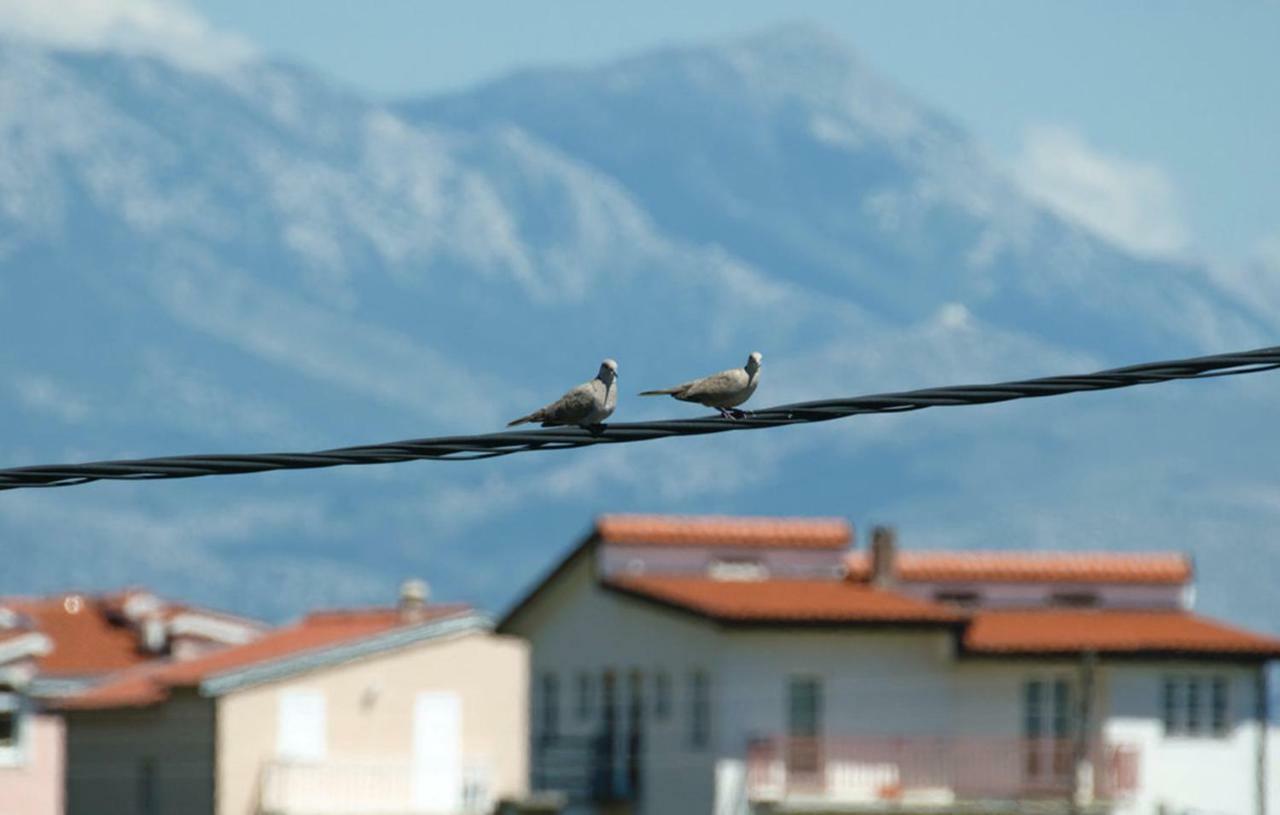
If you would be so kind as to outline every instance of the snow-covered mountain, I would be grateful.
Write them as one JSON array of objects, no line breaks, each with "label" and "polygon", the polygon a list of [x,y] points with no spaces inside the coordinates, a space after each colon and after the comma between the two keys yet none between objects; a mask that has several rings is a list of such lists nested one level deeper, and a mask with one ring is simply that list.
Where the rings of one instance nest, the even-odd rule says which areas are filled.
[{"label": "snow-covered mountain", "polygon": [[[313,448],[495,427],[591,375],[602,356],[618,358],[624,394],[739,362],[753,349],[766,353],[759,404],[956,381],[1064,372],[1149,358],[1266,345],[1275,325],[1196,265],[1134,257],[1030,202],[956,125],[877,76],[845,45],[807,27],[786,27],[734,42],[650,54],[588,71],[531,71],[458,95],[379,106],[294,67],[251,60],[228,70],[189,72],[159,59],[0,42],[0,405],[4,465],[179,452]],[[898,523],[907,546],[1176,547],[1197,552],[1207,607],[1276,630],[1263,594],[1280,569],[1280,548],[1268,539],[1277,519],[1272,381],[1262,378],[836,423],[829,426],[459,464],[431,464],[0,494],[0,560],[0,592],[135,582],[245,611],[281,616],[307,605],[384,599],[405,573],[425,575],[442,595],[501,607],[601,510],[819,513]],[[694,413],[687,405],[624,398],[619,418]]]}]

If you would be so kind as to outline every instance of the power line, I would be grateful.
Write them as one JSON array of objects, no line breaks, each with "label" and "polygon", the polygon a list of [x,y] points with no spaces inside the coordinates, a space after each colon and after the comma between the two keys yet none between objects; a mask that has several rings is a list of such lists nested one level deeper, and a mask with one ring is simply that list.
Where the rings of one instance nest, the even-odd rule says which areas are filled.
[{"label": "power line", "polygon": [[34,487],[70,486],[100,480],[152,480],[423,460],[468,461],[525,452],[555,450],[812,423],[864,414],[905,412],[934,407],[986,404],[1088,391],[1099,391],[1185,379],[1200,379],[1280,369],[1280,346],[1250,351],[1142,364],[1079,375],[1050,377],[982,385],[963,385],[797,403],[754,411],[740,419],[709,417],[692,419],[609,424],[592,430],[573,427],[419,439],[306,453],[228,454],[178,456],[75,464],[29,466],[0,470],[0,490]]}]

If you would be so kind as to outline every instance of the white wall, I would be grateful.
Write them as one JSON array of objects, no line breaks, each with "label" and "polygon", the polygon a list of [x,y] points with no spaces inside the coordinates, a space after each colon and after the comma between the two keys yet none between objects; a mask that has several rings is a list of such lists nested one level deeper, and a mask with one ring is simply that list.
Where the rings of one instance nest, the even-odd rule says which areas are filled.
[{"label": "white wall", "polygon": [[[1256,755],[1259,727],[1254,717],[1256,668],[1200,663],[1168,663],[1107,666],[1111,695],[1111,714],[1103,731],[1110,740],[1135,744],[1140,750],[1139,780],[1141,793],[1118,812],[1124,815],[1153,815],[1162,804],[1172,813],[1195,812],[1217,815],[1256,815]],[[1161,682],[1167,674],[1221,675],[1227,677],[1232,726],[1226,737],[1198,736],[1166,736],[1163,731],[1161,706]],[[1280,803],[1272,799],[1269,809],[1273,813]]]},{"label": "white wall", "polygon": [[[541,695],[537,687],[544,672],[554,671],[560,682],[560,732],[572,737],[596,733],[600,723],[599,680],[602,670],[613,670],[618,678],[616,698],[619,729],[625,733],[630,673],[639,670],[644,678],[646,739],[644,757],[647,776],[656,780],[645,785],[638,810],[639,815],[704,815],[712,810],[715,744],[704,750],[692,750],[688,740],[688,674],[695,669],[707,670],[712,681],[713,728],[718,717],[714,706],[721,678],[717,673],[717,657],[721,642],[713,625],[602,589],[594,579],[590,556],[580,558],[521,615],[517,633],[529,637],[531,648],[531,732],[538,733],[541,719]],[[657,722],[653,714],[655,671],[670,673],[674,708],[669,719]],[[593,678],[593,713],[585,722],[577,717],[576,676],[586,670]]]}]

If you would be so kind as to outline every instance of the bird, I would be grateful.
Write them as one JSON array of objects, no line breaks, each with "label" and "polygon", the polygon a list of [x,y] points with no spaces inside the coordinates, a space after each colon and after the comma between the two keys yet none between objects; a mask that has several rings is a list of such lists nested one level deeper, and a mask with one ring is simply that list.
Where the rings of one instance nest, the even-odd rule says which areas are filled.
[{"label": "bird", "polygon": [[641,392],[640,396],[670,395],[677,400],[696,403],[718,409],[723,418],[742,418],[747,414],[734,408],[744,403],[753,395],[759,382],[762,356],[759,352],[751,352],[744,367],[731,369],[672,387]]},{"label": "bird", "polygon": [[557,400],[531,413],[511,421],[506,425],[510,427],[525,423],[536,422],[545,427],[576,425],[586,428],[597,427],[614,412],[616,404],[616,382],[618,374],[618,365],[613,359],[604,359],[595,378],[571,389]]}]

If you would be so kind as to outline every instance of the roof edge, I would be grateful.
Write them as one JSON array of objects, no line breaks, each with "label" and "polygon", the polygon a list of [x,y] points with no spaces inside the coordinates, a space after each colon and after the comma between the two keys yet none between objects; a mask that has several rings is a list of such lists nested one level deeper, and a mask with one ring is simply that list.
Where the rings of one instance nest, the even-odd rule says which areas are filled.
[{"label": "roof edge", "polygon": [[968,624],[968,619],[963,617],[948,620],[897,618],[852,620],[743,619],[717,616],[679,603],[603,579],[596,584],[603,589],[642,603],[667,610],[726,628],[835,628],[858,629],[872,628],[883,629],[899,628],[962,629]]},{"label": "roof edge", "polygon": [[495,633],[519,636],[513,629],[519,617],[538,599],[545,590],[573,565],[579,557],[589,552],[601,539],[594,522],[588,533],[563,556],[557,563],[536,580],[520,599],[515,602],[500,618],[495,627]]},{"label": "roof edge", "polygon": [[203,679],[197,685],[200,694],[206,696],[219,696],[232,691],[281,679],[309,671],[397,649],[424,641],[493,630],[492,620],[486,615],[471,611],[458,615],[430,621],[417,626],[396,628],[383,633],[306,651],[266,662],[229,670]]}]

